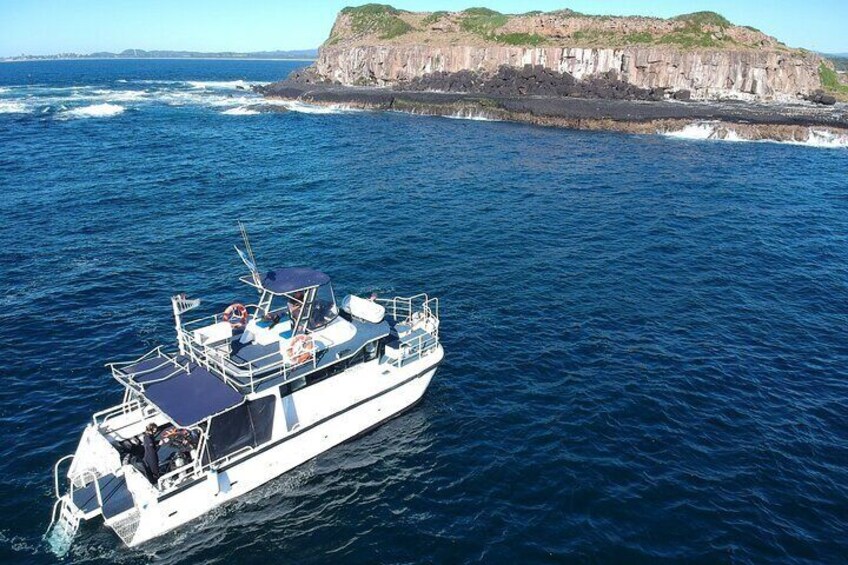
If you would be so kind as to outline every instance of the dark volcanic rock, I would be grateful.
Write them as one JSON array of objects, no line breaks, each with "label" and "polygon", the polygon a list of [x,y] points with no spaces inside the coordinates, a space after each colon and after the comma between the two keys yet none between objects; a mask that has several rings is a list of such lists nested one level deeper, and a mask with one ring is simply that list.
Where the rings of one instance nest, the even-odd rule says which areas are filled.
[{"label": "dark volcanic rock", "polygon": [[567,73],[560,73],[541,66],[526,65],[520,69],[508,66],[501,66],[495,74],[487,75],[466,70],[454,73],[434,72],[396,86],[397,91],[431,91],[476,94],[507,97],[516,96],[545,96],[621,100],[635,100],[658,101],[666,98],[665,88],[643,89],[618,79],[616,73],[611,72],[601,76],[579,81]]},{"label": "dark volcanic rock", "polygon": [[691,92],[688,90],[679,90],[674,93],[673,98],[680,101],[689,101],[691,98]]},{"label": "dark volcanic rock", "polygon": [[836,99],[834,96],[827,94],[822,90],[816,90],[806,97],[806,100],[819,104],[826,105],[835,105]]}]

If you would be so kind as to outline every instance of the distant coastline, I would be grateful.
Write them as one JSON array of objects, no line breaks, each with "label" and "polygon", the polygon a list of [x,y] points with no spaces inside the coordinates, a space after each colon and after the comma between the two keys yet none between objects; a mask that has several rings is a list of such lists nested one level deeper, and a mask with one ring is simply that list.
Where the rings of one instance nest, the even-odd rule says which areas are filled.
[{"label": "distant coastline", "polygon": [[106,60],[117,59],[121,60],[132,59],[165,59],[169,60],[184,59],[211,60],[215,59],[234,60],[288,60],[311,61],[317,59],[317,49],[265,51],[239,53],[241,52],[205,52],[158,50],[150,51],[134,49],[128,49],[119,53],[105,52],[99,52],[88,54],[66,53],[47,55],[28,55],[24,54],[17,56],[0,58],[2,62],[52,61],[57,60]]}]

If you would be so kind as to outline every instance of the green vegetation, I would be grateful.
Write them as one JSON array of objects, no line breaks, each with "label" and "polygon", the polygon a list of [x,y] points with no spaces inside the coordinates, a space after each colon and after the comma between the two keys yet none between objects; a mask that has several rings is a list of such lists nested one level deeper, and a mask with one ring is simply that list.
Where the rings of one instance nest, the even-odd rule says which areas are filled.
[{"label": "green vegetation", "polygon": [[611,45],[616,43],[617,35],[610,31],[592,30],[574,32],[571,36],[573,40],[589,44],[598,44]]},{"label": "green vegetation", "polygon": [[466,9],[461,13],[471,16],[496,16],[503,15],[499,12],[483,7],[474,7]]},{"label": "green vegetation", "polygon": [[356,7],[345,7],[341,12],[351,17],[351,24],[353,32],[357,34],[377,34],[380,39],[390,39],[404,34],[415,29],[398,16],[403,12],[389,5],[372,3]]},{"label": "green vegetation", "polygon": [[658,43],[679,45],[688,48],[707,48],[722,47],[732,40],[716,35],[711,31],[705,30],[704,26],[724,28],[732,27],[732,23],[718,13],[705,11],[677,16],[674,20],[684,22],[683,26],[676,31],[661,37]]},{"label": "green vegetation", "polygon": [[519,33],[510,33],[508,34],[504,34],[496,35],[495,38],[498,42],[510,45],[521,46],[537,46],[546,43],[546,38],[537,34]]},{"label": "green vegetation", "polygon": [[488,38],[491,38],[496,30],[506,24],[509,18],[508,16],[499,13],[485,8],[471,8],[463,12],[464,16],[460,24],[463,30]]},{"label": "green vegetation", "polygon": [[554,11],[548,13],[555,16],[564,17],[584,17],[587,15],[570,9],[562,9]]},{"label": "green vegetation", "polygon": [[430,14],[424,18],[422,23],[425,25],[429,25],[435,23],[443,18],[449,14],[445,11],[437,11]]},{"label": "green vegetation", "polygon": [[624,40],[626,44],[650,44],[654,42],[654,39],[652,34],[648,32],[639,32],[635,33],[632,33],[624,36]]},{"label": "green vegetation", "polygon": [[703,26],[715,26],[723,28],[731,27],[733,24],[728,20],[716,12],[706,11],[701,11],[693,13],[680,15],[674,18],[674,20],[687,22],[691,25],[699,28]]},{"label": "green vegetation", "polygon": [[824,62],[820,63],[819,72],[821,83],[824,90],[839,97],[840,99],[845,100],[848,95],[848,85],[841,83],[837,72],[834,70]]}]

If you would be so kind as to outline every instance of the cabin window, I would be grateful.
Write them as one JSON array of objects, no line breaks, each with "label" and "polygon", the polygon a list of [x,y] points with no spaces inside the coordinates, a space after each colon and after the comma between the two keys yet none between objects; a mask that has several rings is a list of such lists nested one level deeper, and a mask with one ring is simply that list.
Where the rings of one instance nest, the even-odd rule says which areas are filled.
[{"label": "cabin window", "polygon": [[327,283],[318,287],[316,291],[308,328],[313,330],[324,326],[333,321],[339,314],[331,284]]},{"label": "cabin window", "polygon": [[243,403],[237,407],[212,418],[209,430],[208,449],[208,455],[211,462],[220,459],[247,447],[254,447],[270,441],[273,427],[275,400],[275,396],[267,396],[253,401]]}]

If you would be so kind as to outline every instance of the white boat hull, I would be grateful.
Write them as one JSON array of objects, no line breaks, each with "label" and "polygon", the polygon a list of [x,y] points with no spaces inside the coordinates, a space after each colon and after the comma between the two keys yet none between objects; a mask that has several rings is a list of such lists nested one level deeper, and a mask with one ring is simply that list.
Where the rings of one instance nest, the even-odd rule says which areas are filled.
[{"label": "white boat hull", "polygon": [[162,496],[158,496],[152,488],[147,499],[134,488],[135,508],[108,521],[129,547],[137,546],[179,527],[299,466],[331,448],[373,428],[416,404],[423,396],[443,356],[443,351],[440,345],[428,355],[413,363],[387,370],[385,364],[368,363],[340,374],[292,393],[288,400],[278,399],[273,435],[271,441],[230,462],[223,464],[218,470]]}]

